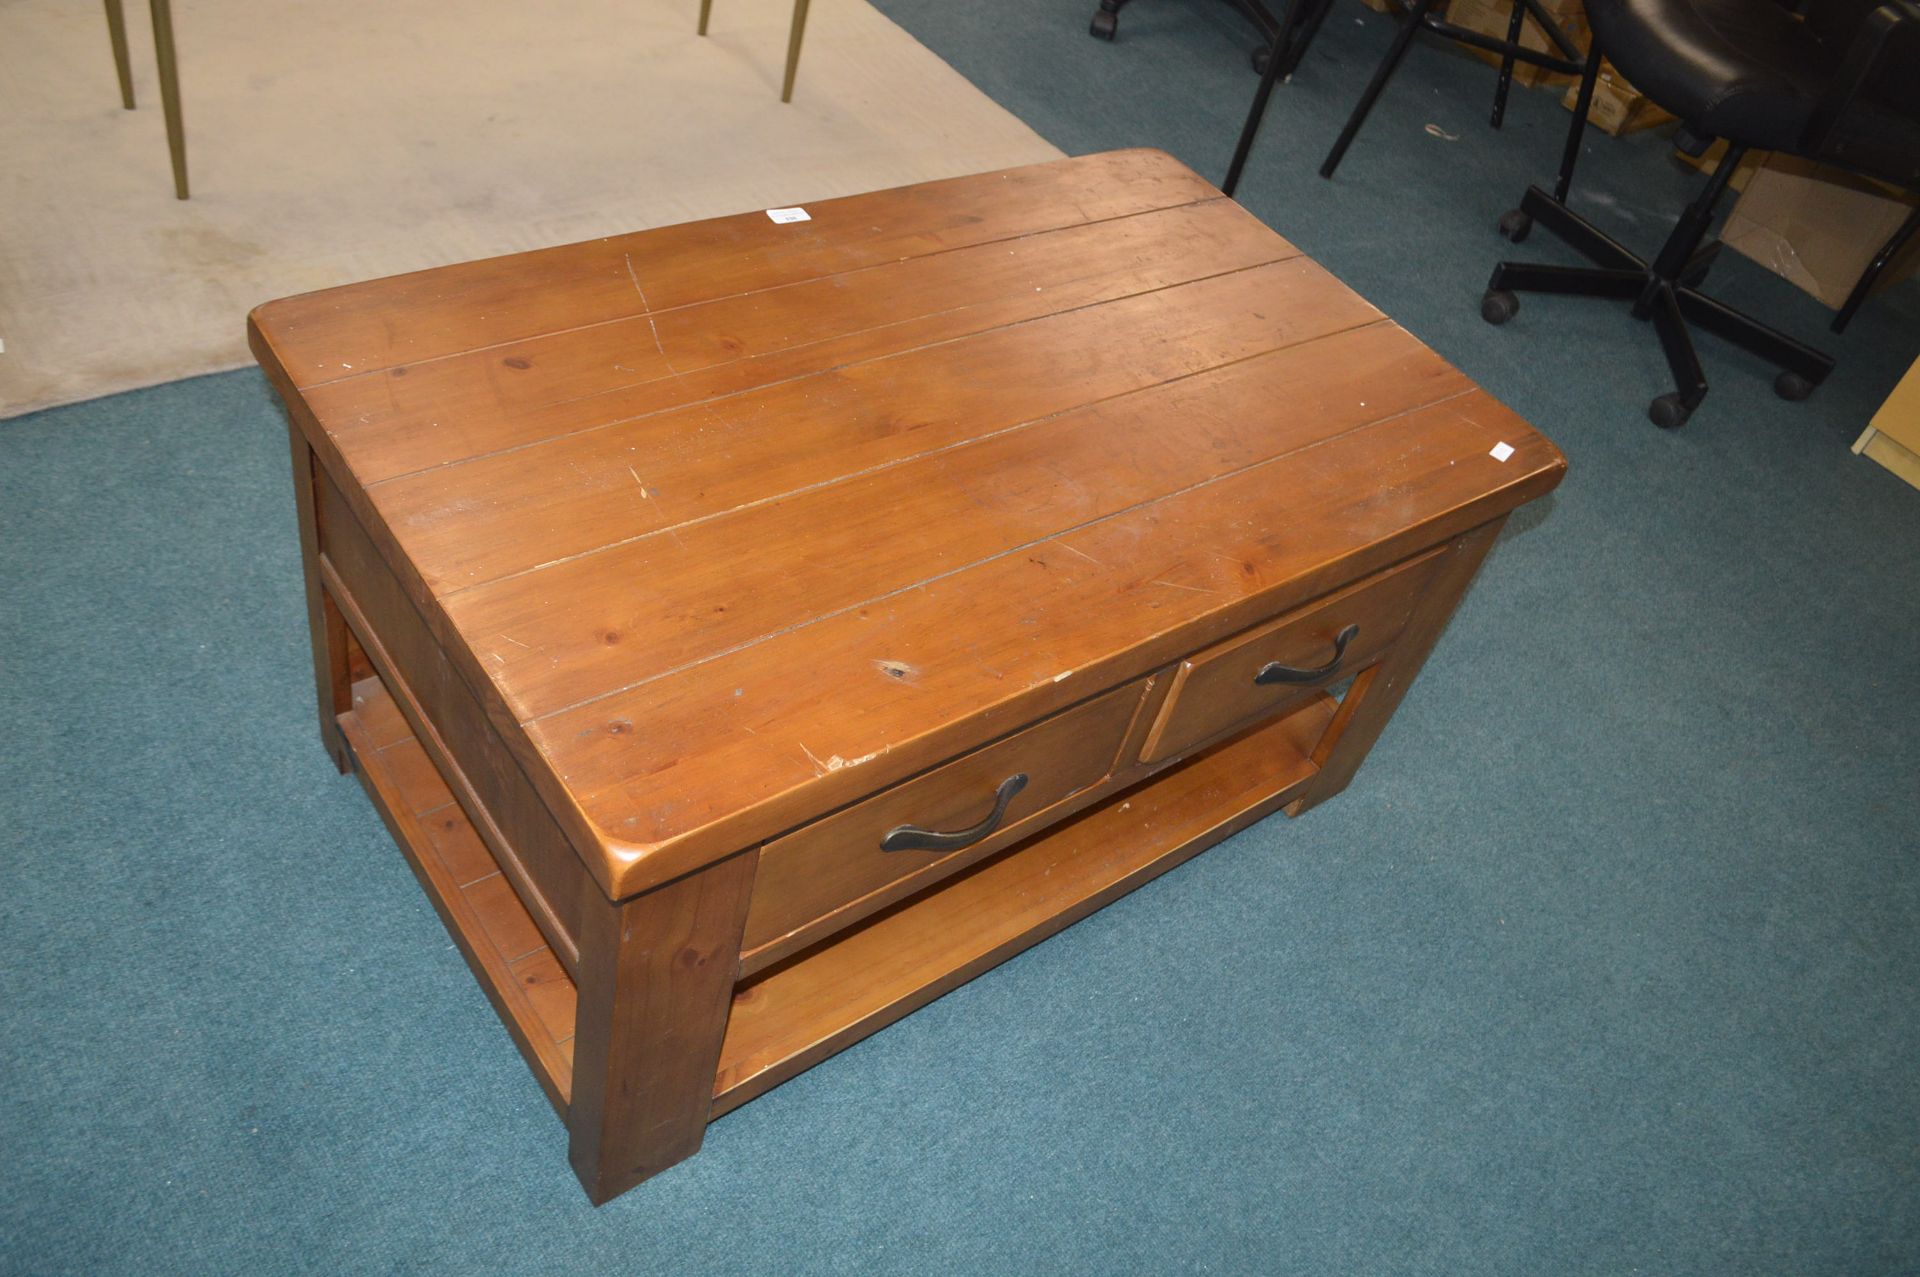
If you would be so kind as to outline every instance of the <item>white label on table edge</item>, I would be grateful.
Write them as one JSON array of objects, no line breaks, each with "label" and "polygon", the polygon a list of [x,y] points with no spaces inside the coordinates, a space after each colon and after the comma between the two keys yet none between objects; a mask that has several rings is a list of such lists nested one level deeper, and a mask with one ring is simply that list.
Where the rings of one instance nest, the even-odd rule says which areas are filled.
[{"label": "white label on table edge", "polygon": [[1515,453],[1515,447],[1503,441],[1497,443],[1490,451],[1490,455],[1496,460],[1504,463]]},{"label": "white label on table edge", "polygon": [[803,207],[790,207],[765,210],[767,215],[774,223],[783,224],[810,221],[810,216]]}]

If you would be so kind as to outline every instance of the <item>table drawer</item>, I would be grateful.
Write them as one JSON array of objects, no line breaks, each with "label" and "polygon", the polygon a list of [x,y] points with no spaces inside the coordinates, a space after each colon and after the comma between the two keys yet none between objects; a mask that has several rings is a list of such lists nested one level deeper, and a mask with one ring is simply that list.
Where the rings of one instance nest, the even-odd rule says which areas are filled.
[{"label": "table drawer", "polygon": [[[1146,686],[1135,682],[1073,707],[992,745],[981,748],[763,846],[742,948],[750,952],[794,936],[782,951],[845,924],[946,875],[1031,831],[1054,805],[1104,780],[1111,772]],[[809,926],[831,916],[831,924]]]},{"label": "table drawer", "polygon": [[[1296,703],[1302,695],[1353,674],[1375,660],[1397,636],[1441,555],[1435,550],[1197,653],[1181,663],[1160,713],[1142,748],[1141,762],[1152,763],[1172,758]],[[1352,634],[1343,643],[1340,636],[1351,627]]]}]

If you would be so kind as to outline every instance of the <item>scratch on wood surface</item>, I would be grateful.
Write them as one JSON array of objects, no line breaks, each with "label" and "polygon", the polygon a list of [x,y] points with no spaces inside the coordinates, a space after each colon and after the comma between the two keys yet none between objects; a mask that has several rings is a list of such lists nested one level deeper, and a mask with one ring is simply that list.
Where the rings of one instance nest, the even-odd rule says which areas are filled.
[{"label": "scratch on wood surface", "polygon": [[1105,564],[1071,545],[1062,541],[1057,541],[1053,543],[1061,548],[1103,568]]},{"label": "scratch on wood surface", "polygon": [[1155,579],[1152,583],[1170,588],[1210,594],[1217,592],[1199,587],[1190,586],[1159,579]]},{"label": "scratch on wood surface", "polygon": [[632,263],[630,253],[623,253],[626,269],[634,288],[646,308],[645,315],[657,352],[670,373],[677,377],[680,375],[667,357],[651,310],[651,304],[648,300]]},{"label": "scratch on wood surface", "polygon": [[506,641],[510,642],[527,650],[532,650],[530,646],[519,640],[507,635],[500,636]]},{"label": "scratch on wood surface", "polygon": [[643,499],[647,498],[649,494],[646,486],[632,466],[627,466],[630,473],[639,487]]},{"label": "scratch on wood surface", "polygon": [[803,742],[797,742],[814,766],[817,776],[822,776],[848,768],[859,766],[871,761],[887,751],[888,747],[851,759],[845,759],[835,753],[822,762]]}]

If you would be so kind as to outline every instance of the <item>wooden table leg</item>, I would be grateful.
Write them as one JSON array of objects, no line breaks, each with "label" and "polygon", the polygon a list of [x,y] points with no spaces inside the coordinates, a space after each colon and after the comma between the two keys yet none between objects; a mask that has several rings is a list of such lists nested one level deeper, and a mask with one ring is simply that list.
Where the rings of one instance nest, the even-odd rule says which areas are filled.
[{"label": "wooden table leg", "polygon": [[1342,791],[1351,780],[1413,682],[1505,522],[1504,516],[1456,538],[1430,586],[1384,659],[1357,678],[1315,750],[1313,760],[1321,768],[1300,797],[1283,808],[1288,816],[1297,816]]},{"label": "wooden table leg", "polygon": [[104,0],[105,11],[123,106],[127,110],[135,109],[135,101],[122,0]]},{"label": "wooden table leg", "polygon": [[169,0],[149,0],[167,136],[177,199],[189,199],[186,152],[176,53]]},{"label": "wooden table leg", "polygon": [[343,618],[321,583],[318,558],[321,544],[316,495],[317,461],[305,437],[290,423],[289,432],[299,533],[318,705],[321,741],[338,770],[345,775],[350,769],[349,753],[336,717],[351,704],[351,678],[347,629]]},{"label": "wooden table leg", "polygon": [[589,879],[582,915],[573,1083],[567,1118],[572,1165],[590,1199],[598,1205],[698,1151],[710,1113],[717,1069],[738,969],[741,939],[758,856],[757,850],[745,852],[620,904],[609,903]]},{"label": "wooden table leg", "polygon": [[781,101],[786,103],[791,101],[810,0],[795,0],[790,35]]}]

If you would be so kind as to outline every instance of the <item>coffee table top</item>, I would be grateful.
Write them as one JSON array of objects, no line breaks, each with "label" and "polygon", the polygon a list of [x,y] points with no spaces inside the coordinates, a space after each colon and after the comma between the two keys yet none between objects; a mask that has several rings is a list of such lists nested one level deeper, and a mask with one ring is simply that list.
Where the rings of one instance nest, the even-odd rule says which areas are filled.
[{"label": "coffee table top", "polygon": [[309,440],[604,887],[619,897],[685,872],[1157,666],[1542,494],[1564,471],[1557,449],[1441,359],[1171,156],[1136,149],[823,202],[792,223],[750,213],[384,279],[271,302],[251,316],[252,345]]}]

